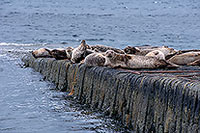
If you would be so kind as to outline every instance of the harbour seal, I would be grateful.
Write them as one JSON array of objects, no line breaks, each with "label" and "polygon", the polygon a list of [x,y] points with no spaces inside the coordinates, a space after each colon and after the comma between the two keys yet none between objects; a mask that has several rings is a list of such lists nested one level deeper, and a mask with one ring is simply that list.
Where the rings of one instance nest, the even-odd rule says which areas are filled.
[{"label": "harbour seal", "polygon": [[36,58],[52,58],[51,51],[48,49],[44,48],[40,48],[40,49],[32,51],[32,55]]},{"label": "harbour seal", "polygon": [[109,46],[99,45],[91,45],[90,44],[89,49],[95,50],[101,52],[106,52],[108,50],[112,50],[117,53],[124,54],[125,52],[123,50],[115,48]]},{"label": "harbour seal", "polygon": [[50,51],[50,52],[54,59],[55,58],[56,60],[67,59],[66,52],[65,50],[54,49]]},{"label": "harbour seal", "polygon": [[164,60],[160,60],[154,57],[143,56],[137,55],[120,54],[113,52],[115,51],[109,50],[105,53],[106,59],[105,66],[109,66],[113,68],[121,67],[121,68],[138,69],[152,69],[159,68],[172,67],[176,67]]},{"label": "harbour seal", "polygon": [[177,51],[172,48],[166,47],[168,46],[154,47],[150,46],[140,47],[134,47],[128,46],[124,48],[125,53],[128,54],[141,55],[145,56],[146,55],[150,52],[155,51],[153,50],[158,50],[162,52],[164,55],[166,59],[167,59],[171,57],[171,55],[173,55],[177,53]]},{"label": "harbour seal", "polygon": [[123,49],[126,54],[133,54],[137,55],[141,52],[138,48],[129,46],[128,46]]},{"label": "harbour seal", "polygon": [[87,49],[88,47],[88,46],[85,41],[86,40],[82,40],[81,44],[77,47],[78,48],[73,49],[71,59],[72,63],[78,63],[82,61],[86,56],[94,52],[92,51]]},{"label": "harbour seal", "polygon": [[51,56],[57,60],[67,59],[70,60],[71,58],[71,56],[73,48],[72,47],[68,47],[66,48],[61,48],[50,50],[50,54],[53,55]]},{"label": "harbour seal", "polygon": [[182,54],[176,55],[172,57],[167,61],[169,61],[175,64],[180,65],[186,65],[196,61],[197,60],[199,60],[200,58],[200,52],[187,52]]},{"label": "harbour seal", "polygon": [[87,56],[86,57],[84,60],[84,64],[86,64],[88,66],[104,66],[106,60],[105,56],[101,53],[93,53]]},{"label": "harbour seal", "polygon": [[155,50],[153,51],[152,51],[145,55],[146,56],[150,57],[154,57],[161,60],[165,60],[165,56],[164,53],[159,50]]}]

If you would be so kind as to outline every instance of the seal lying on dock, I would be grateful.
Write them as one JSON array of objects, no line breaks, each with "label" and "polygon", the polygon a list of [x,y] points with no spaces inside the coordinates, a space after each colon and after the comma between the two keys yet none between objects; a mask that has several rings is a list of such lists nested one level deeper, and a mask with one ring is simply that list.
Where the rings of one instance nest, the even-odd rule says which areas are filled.
[{"label": "seal lying on dock", "polygon": [[194,62],[198,60],[200,60],[200,52],[187,52],[185,53],[176,55],[172,57],[167,61],[169,61],[175,64],[180,65],[186,65]]},{"label": "seal lying on dock", "polygon": [[40,48],[40,49],[32,51],[32,55],[36,58],[52,58],[51,51],[48,49],[44,48]]},{"label": "seal lying on dock", "polygon": [[86,57],[84,60],[84,64],[86,64],[88,66],[104,66],[106,60],[105,56],[101,53],[93,53],[87,56]]},{"label": "seal lying on dock", "polygon": [[102,45],[93,45],[89,46],[88,44],[89,48],[90,49],[95,50],[101,52],[106,52],[108,50],[112,50],[117,53],[124,54],[125,52],[123,50],[111,47]]},{"label": "seal lying on dock", "polygon": [[50,51],[50,52],[54,59],[55,58],[56,60],[67,59],[66,53],[65,50],[52,49],[54,50]]},{"label": "seal lying on dock", "polygon": [[154,57],[143,56],[137,55],[120,54],[113,52],[115,51],[109,50],[105,53],[106,59],[105,66],[109,66],[113,68],[121,67],[122,68],[139,69],[154,69],[158,68],[173,67],[177,67],[177,66],[167,62],[168,61],[162,60],[160,60]]},{"label": "seal lying on dock", "polygon": [[128,47],[124,48],[125,53],[129,54],[140,55],[144,56],[148,54],[150,52],[155,51],[153,50],[158,50],[162,52],[164,55],[167,60],[169,57],[167,57],[173,55],[178,52],[176,51],[172,48],[170,48],[166,46],[155,47],[149,46],[140,46],[136,47],[126,46]]},{"label": "seal lying on dock", "polygon": [[70,61],[71,57],[73,48],[72,47],[68,47],[65,49],[54,49],[50,51],[51,55],[57,60],[65,59],[69,59]]},{"label": "seal lying on dock", "polygon": [[126,54],[133,54],[137,55],[140,54],[141,51],[139,51],[141,50],[136,47],[126,46],[128,47],[126,47],[123,49]]}]

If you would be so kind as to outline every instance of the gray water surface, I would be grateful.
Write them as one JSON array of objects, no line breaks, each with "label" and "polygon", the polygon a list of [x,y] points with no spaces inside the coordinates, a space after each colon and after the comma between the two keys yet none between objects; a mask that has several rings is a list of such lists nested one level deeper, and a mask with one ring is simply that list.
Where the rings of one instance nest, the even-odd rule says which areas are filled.
[{"label": "gray water surface", "polygon": [[85,39],[88,44],[102,44],[115,47],[122,48],[128,45],[142,45],[146,44],[155,45],[166,45],[176,49],[200,49],[200,0],[108,0],[29,0],[1,0],[0,3],[0,132],[64,132],[125,132],[126,130],[117,126],[113,121],[104,119],[97,113],[89,113],[84,109],[77,107],[75,103],[69,100],[65,99],[66,93],[54,90],[54,85],[48,82],[42,80],[43,76],[29,68],[21,68],[21,63],[20,59],[26,52],[43,47],[50,48],[74,46],[78,46],[81,40]]}]

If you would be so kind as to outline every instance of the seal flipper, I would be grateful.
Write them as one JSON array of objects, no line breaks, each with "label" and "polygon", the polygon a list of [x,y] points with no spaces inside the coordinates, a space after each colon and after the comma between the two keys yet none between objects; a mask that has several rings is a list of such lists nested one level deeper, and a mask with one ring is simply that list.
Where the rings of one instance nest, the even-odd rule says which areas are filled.
[{"label": "seal flipper", "polygon": [[193,62],[186,64],[189,66],[200,66],[200,59],[198,60],[197,60]]},{"label": "seal flipper", "polygon": [[167,68],[179,68],[180,66],[176,64],[172,63],[168,61],[166,61],[167,65]]}]

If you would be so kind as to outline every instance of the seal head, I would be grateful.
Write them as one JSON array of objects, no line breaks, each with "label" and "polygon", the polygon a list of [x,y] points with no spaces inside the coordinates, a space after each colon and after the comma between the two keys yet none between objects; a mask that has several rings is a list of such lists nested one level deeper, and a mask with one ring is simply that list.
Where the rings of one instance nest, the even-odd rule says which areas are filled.
[{"label": "seal head", "polygon": [[153,51],[152,51],[145,55],[146,56],[150,57],[154,57],[161,60],[165,60],[165,56],[164,53],[159,50],[155,50]]}]

